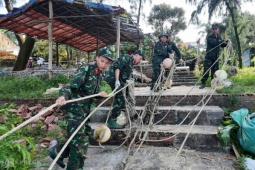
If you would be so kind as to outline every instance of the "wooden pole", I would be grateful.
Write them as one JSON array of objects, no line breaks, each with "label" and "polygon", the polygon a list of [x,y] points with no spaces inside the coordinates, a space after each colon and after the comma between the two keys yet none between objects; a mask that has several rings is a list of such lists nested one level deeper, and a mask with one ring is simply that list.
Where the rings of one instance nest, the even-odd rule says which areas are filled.
[{"label": "wooden pole", "polygon": [[59,49],[58,46],[59,48],[59,43],[57,41],[56,43],[56,66],[59,66]]},{"label": "wooden pole", "polygon": [[52,28],[53,10],[52,1],[50,0],[48,1],[49,7],[49,16],[50,22],[48,24],[48,32],[49,48],[48,64],[49,79],[50,78],[52,78],[52,66],[53,50],[53,39],[52,41],[53,37]]},{"label": "wooden pole", "polygon": [[96,37],[97,35],[96,48],[96,56],[98,56],[99,44],[98,33],[98,29],[96,29],[96,35],[97,33]]},{"label": "wooden pole", "polygon": [[120,17],[118,14],[117,19],[117,38],[116,47],[117,51],[116,55],[118,55],[115,57],[119,58],[120,54]]},{"label": "wooden pole", "polygon": [[88,61],[87,61],[89,64],[90,60],[90,54],[91,53],[87,52],[88,57]]}]

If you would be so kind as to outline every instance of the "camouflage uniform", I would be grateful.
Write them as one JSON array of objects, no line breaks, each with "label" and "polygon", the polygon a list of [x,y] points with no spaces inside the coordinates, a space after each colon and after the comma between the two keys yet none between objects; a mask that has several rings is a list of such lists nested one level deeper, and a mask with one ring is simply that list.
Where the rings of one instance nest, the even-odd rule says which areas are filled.
[{"label": "camouflage uniform", "polygon": [[219,69],[219,64],[218,60],[215,64],[215,61],[219,58],[220,52],[220,47],[222,47],[222,48],[227,46],[227,43],[223,43],[223,42],[222,38],[218,35],[216,36],[212,34],[210,34],[207,38],[207,45],[206,54],[204,62],[204,76],[201,80],[204,85],[209,76],[209,70],[205,75],[205,73],[211,66],[211,77],[213,80],[213,76],[215,72]]},{"label": "camouflage uniform", "polygon": [[[121,84],[119,88],[125,87],[124,86],[126,82],[130,77],[132,72],[132,69],[134,64],[133,57],[127,54],[125,54],[117,59],[109,68],[109,69],[106,74],[105,80],[111,87],[113,91],[115,88],[115,70],[118,69],[120,70],[120,74],[119,78],[120,84]],[[115,97],[112,112],[110,118],[115,119],[120,115],[121,111],[121,109],[124,109],[125,107],[125,103],[123,93],[121,90],[120,92],[115,95]]]},{"label": "camouflage uniform", "polygon": [[160,65],[163,61],[164,59],[169,58],[169,53],[172,53],[172,51],[169,45],[167,44],[169,43],[163,43],[159,41],[155,44],[153,57],[152,61],[153,73],[152,78],[152,82],[151,89],[153,89],[154,85],[158,78],[160,74]]},{"label": "camouflage uniform", "polygon": [[[96,62],[95,64],[91,64],[80,67],[74,75],[72,79],[65,87],[60,90],[60,95],[65,97],[66,100],[68,100],[87,96],[99,93],[100,87],[101,82],[103,78],[103,74],[98,68]],[[69,156],[69,160],[67,166],[67,170],[77,170],[83,169],[85,155],[86,155],[89,143],[89,139],[92,134],[92,130],[90,126],[86,123],[79,131],[71,141],[69,145],[63,154],[62,154],[60,159],[62,159]],[[81,101],[67,104],[61,107],[62,110],[67,113],[65,117],[68,123],[67,128],[67,134],[69,138],[75,130],[77,128],[90,112],[91,105],[94,99],[89,99]],[[59,151],[64,144],[60,144],[58,149]]]},{"label": "camouflage uniform", "polygon": [[174,42],[168,42],[170,41],[167,42],[170,47],[171,50],[175,52],[176,55],[179,60],[182,58],[181,54],[179,50]]}]

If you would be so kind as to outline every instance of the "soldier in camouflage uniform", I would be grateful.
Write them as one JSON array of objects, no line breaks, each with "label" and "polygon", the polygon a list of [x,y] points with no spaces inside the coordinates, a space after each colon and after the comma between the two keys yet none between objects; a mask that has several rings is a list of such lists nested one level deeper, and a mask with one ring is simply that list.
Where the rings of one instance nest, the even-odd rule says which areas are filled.
[{"label": "soldier in camouflage uniform", "polygon": [[208,35],[206,40],[207,44],[206,53],[204,63],[204,75],[202,79],[201,80],[202,83],[200,87],[198,88],[202,89],[205,87],[205,83],[209,76],[209,70],[207,73],[207,70],[211,68],[211,79],[213,79],[213,76],[215,72],[219,69],[219,64],[218,60],[217,62],[215,61],[219,58],[220,52],[220,47],[224,48],[225,47],[227,46],[228,40],[222,40],[218,33],[219,32],[218,25],[216,23],[212,25],[212,34]]},{"label": "soldier in camouflage uniform", "polygon": [[168,36],[168,38],[167,42],[170,47],[170,49],[174,52],[175,52],[176,55],[180,63],[182,63],[183,62],[181,53],[177,47],[175,43],[175,42],[172,41],[172,37],[171,32]]},{"label": "soldier in camouflage uniform", "polygon": [[[170,47],[167,42],[168,36],[167,34],[161,33],[158,38],[159,38],[159,41],[155,44],[153,57],[152,62],[153,72],[152,79],[151,90],[153,90],[155,82],[156,82],[160,74],[160,65],[163,61],[164,59],[169,58],[169,53],[172,53],[172,51]],[[160,89],[156,89],[156,91],[158,90]]]},{"label": "soldier in camouflage uniform", "polygon": [[[90,112],[91,105],[94,99],[87,99],[82,101],[71,103],[64,105],[66,102],[66,100],[69,100],[83,97],[99,93],[101,81],[102,81],[104,77],[103,74],[113,60],[112,59],[112,55],[108,49],[102,49],[96,59],[96,63],[90,64],[80,67],[71,80],[65,87],[60,90],[60,96],[62,96],[57,99],[56,103],[64,106],[60,106],[62,111],[66,112],[65,118],[68,124],[67,127],[67,134],[69,138],[76,129],[87,116]],[[57,164],[63,168],[66,166],[63,162],[63,159],[69,157],[69,158],[66,170],[82,170],[84,165],[84,159],[85,159],[89,143],[89,139],[92,134],[92,130],[88,123],[85,124],[74,137],[71,141],[66,149],[61,156],[57,162]],[[59,151],[60,151],[64,144],[64,143],[57,146],[49,150],[49,156],[54,160],[56,156]],[[107,97],[107,93],[101,91],[100,96],[103,97]]]},{"label": "soldier in camouflage uniform", "polygon": [[[113,90],[118,87],[118,88],[122,88],[130,77],[132,72],[132,69],[134,64],[138,64],[144,57],[144,52],[141,50],[137,50],[131,55],[126,54],[118,58],[109,68],[109,69],[106,74],[105,81],[111,86],[112,90]],[[108,127],[112,129],[121,129],[125,127],[124,125],[120,125],[115,121],[117,121],[117,117],[121,114],[121,110],[125,108],[125,103],[122,90],[120,92],[115,95],[115,97],[112,112],[111,110],[111,115],[108,121]]]}]

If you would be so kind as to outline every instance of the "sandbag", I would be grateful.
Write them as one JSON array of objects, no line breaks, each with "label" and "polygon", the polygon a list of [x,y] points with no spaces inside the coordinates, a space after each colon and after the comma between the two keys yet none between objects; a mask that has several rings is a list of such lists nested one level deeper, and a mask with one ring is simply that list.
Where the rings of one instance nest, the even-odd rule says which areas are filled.
[{"label": "sandbag", "polygon": [[254,156],[255,154],[255,116],[255,112],[251,114],[249,114],[248,109],[244,108],[241,109],[236,111],[235,111],[230,114],[231,118],[239,125],[239,127],[237,135],[238,140],[241,146],[244,150],[253,154]]}]

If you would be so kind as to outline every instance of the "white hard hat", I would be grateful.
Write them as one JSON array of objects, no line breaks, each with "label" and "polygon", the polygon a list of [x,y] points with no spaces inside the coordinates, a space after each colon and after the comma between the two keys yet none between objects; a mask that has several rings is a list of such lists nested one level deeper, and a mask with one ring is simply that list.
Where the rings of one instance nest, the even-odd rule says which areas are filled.
[{"label": "white hard hat", "polygon": [[225,81],[222,79],[215,77],[217,78],[212,79],[211,83],[211,87],[214,89],[220,89],[224,88],[225,84]]},{"label": "white hard hat", "polygon": [[164,68],[169,69],[171,67],[173,62],[172,59],[168,58],[166,58],[165,60],[164,58],[163,64]]},{"label": "white hard hat", "polygon": [[95,128],[94,135],[94,139],[99,142],[102,143],[103,143],[109,140],[109,139],[111,135],[111,131],[107,126],[103,125],[99,126],[96,130]]},{"label": "white hard hat", "polygon": [[227,74],[226,71],[222,70],[217,70],[214,75],[216,76],[214,77],[225,80],[227,78]]}]

